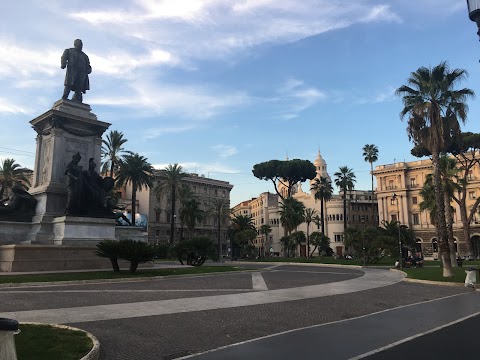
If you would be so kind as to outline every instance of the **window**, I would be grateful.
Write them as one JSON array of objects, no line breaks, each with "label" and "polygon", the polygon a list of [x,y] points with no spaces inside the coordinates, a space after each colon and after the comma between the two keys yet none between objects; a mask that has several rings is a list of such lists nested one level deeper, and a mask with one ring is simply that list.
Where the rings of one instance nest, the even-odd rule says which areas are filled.
[{"label": "window", "polygon": [[420,221],[419,223],[419,214],[413,214],[413,224],[415,225],[419,225]]},{"label": "window", "polygon": [[397,221],[397,215],[396,214],[392,214],[391,217],[391,221]]},{"label": "window", "polygon": [[474,170],[469,170],[467,178],[469,181],[472,180],[474,180],[473,171]]},{"label": "window", "polygon": [[155,220],[156,222],[160,222],[160,214],[161,213],[157,212],[155,214]]},{"label": "window", "polygon": [[204,187],[204,193],[207,193],[207,187]]},{"label": "window", "polygon": [[416,180],[415,178],[411,178],[410,181],[411,188],[412,187],[416,187]]},{"label": "window", "polygon": [[438,245],[437,240],[435,237],[432,241],[432,248],[433,252],[436,252],[434,253],[438,252]]},{"label": "window", "polygon": [[476,198],[475,191],[469,191],[469,199],[474,199]]},{"label": "window", "polygon": [[335,242],[343,242],[343,234],[335,234],[334,236]]},{"label": "window", "polygon": [[412,202],[413,204],[417,204],[418,202],[418,198],[415,196],[416,197],[412,197]]},{"label": "window", "polygon": [[391,205],[396,205],[396,198],[393,198],[392,196],[391,200],[390,204],[391,202]]},{"label": "window", "polygon": [[394,182],[393,180],[389,180],[388,189],[394,189]]},{"label": "window", "polygon": [[218,196],[218,192],[216,188],[214,191],[215,196]]},{"label": "window", "polygon": [[416,239],[416,252],[422,252],[422,250],[421,239]]}]

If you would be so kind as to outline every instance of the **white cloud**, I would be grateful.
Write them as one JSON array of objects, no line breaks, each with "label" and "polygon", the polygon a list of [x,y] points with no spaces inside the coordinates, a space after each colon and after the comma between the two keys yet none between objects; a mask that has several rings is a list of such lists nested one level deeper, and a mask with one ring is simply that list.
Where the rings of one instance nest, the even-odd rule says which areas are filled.
[{"label": "white cloud", "polygon": [[32,112],[31,110],[15,104],[8,100],[1,98],[0,99],[0,113],[8,113],[15,114],[17,113],[28,114]]},{"label": "white cloud", "polygon": [[221,158],[227,158],[234,155],[238,153],[238,152],[237,148],[232,145],[230,145],[218,144],[211,147],[214,151],[216,151]]},{"label": "white cloud", "polygon": [[388,102],[393,101],[397,98],[395,95],[395,88],[390,86],[378,92],[374,93],[370,96],[365,97],[361,97],[355,101],[356,103],[361,104],[375,104]]},{"label": "white cloud", "polygon": [[[222,164],[218,162],[211,163],[191,162],[179,162],[178,164],[182,167],[185,172],[192,173],[200,174],[206,177],[214,177],[218,178],[217,174],[234,174],[239,173],[239,170],[230,166]],[[163,169],[170,164],[155,164],[152,166],[156,169]]]},{"label": "white cloud", "polygon": [[178,133],[189,131],[195,128],[195,126],[193,125],[184,125],[186,126],[171,127],[167,127],[151,128],[145,131],[146,136],[145,134],[144,138],[147,139],[152,139],[157,138],[164,135]]},{"label": "white cloud", "polygon": [[275,99],[284,109],[278,117],[283,120],[290,120],[298,117],[301,112],[313,106],[319,102],[327,98],[327,94],[317,88],[305,84],[304,81],[298,79],[290,78],[283,83],[278,89],[278,98]]}]

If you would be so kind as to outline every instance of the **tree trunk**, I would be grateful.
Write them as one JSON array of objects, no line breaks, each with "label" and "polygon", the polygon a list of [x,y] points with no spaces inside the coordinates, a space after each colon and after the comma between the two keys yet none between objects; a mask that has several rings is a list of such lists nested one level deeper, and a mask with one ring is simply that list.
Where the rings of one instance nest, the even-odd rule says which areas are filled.
[{"label": "tree trunk", "polygon": [[114,272],[120,272],[119,265],[118,266],[118,261],[117,257],[110,257],[109,259],[111,262],[112,267]]},{"label": "tree trunk", "polygon": [[309,234],[309,227],[310,223],[307,223],[307,235],[306,252],[306,257],[308,260],[309,256],[310,249]]},{"label": "tree trunk", "polygon": [[374,184],[373,167],[373,162],[370,162],[371,168],[371,186],[372,194],[371,192],[372,200],[371,198],[372,208],[372,225],[375,226],[375,217],[374,200]]},{"label": "tree trunk", "polygon": [[136,210],[136,196],[137,186],[136,181],[132,181],[132,217],[131,226],[135,226],[135,222]]},{"label": "tree trunk", "polygon": [[175,213],[175,209],[176,195],[175,190],[176,190],[174,185],[172,185],[171,194],[172,197],[171,202],[171,212],[170,231],[170,237],[169,241],[170,245],[173,245],[174,241],[174,233]]},{"label": "tree trunk", "polygon": [[435,196],[437,211],[437,228],[436,228],[439,247],[442,250],[441,257],[443,265],[443,277],[453,277],[453,272],[448,242],[448,237],[445,217],[444,196],[444,190],[442,185],[440,164],[439,163],[439,151],[437,150],[432,152],[433,177],[435,190]]},{"label": "tree trunk", "polygon": [[451,200],[449,195],[445,193],[444,196],[444,201],[446,221],[449,248],[450,252],[450,256],[452,268],[458,267],[456,259],[456,255],[454,239],[453,226],[453,215],[451,206],[450,201]]},{"label": "tree trunk", "polygon": [[324,200],[322,197],[321,202],[321,224],[322,234],[326,235],[325,234],[325,228],[324,211]]},{"label": "tree trunk", "polygon": [[113,161],[114,160],[111,160],[110,175],[111,178],[115,177],[114,176],[114,165],[115,165]]},{"label": "tree trunk", "polygon": [[470,237],[470,224],[469,220],[467,216],[467,210],[465,201],[465,197],[463,198],[462,198],[459,205],[460,205],[460,213],[462,225],[463,237],[466,244],[467,254],[468,258],[469,257],[473,256],[472,245]]},{"label": "tree trunk", "polygon": [[343,198],[344,196],[343,203],[344,206],[343,211],[343,216],[344,230],[344,234],[345,232],[347,227],[346,212],[347,201],[346,196],[347,195],[346,188],[344,188],[343,191]]},{"label": "tree trunk", "polygon": [[218,224],[217,230],[218,230],[217,238],[218,244],[218,252],[219,258],[220,258],[222,254],[221,253],[221,245],[220,228],[220,215],[217,220]]},{"label": "tree trunk", "polygon": [[139,264],[139,262],[137,261],[131,261],[130,264],[130,273],[133,274],[135,273]]}]

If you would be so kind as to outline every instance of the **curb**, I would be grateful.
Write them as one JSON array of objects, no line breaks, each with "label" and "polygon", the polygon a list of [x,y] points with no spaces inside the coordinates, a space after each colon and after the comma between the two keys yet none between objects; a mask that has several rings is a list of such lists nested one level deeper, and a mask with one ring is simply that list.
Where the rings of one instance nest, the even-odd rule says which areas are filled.
[{"label": "curb", "polygon": [[354,265],[332,264],[311,263],[293,262],[250,262],[242,261],[238,263],[244,264],[269,265],[269,264],[274,265],[288,265],[309,266],[330,267],[340,267],[351,268],[356,269],[369,268],[368,266],[366,267],[359,265]]},{"label": "curb", "polygon": [[[434,285],[444,286],[461,287],[465,287],[464,283],[444,282],[427,280],[415,279],[406,277],[409,275],[403,271],[396,269],[390,269],[390,271],[398,272],[404,274],[405,276],[403,280],[401,280],[407,282],[416,283]],[[480,291],[480,288],[478,288],[478,285],[473,288],[474,291]]]},{"label": "curb", "polygon": [[78,360],[98,360],[100,356],[100,343],[96,337],[90,333],[84,330],[77,328],[65,325],[51,324],[32,322],[21,322],[20,324],[42,325],[46,325],[51,326],[55,328],[72,330],[75,331],[79,331],[85,333],[91,340],[93,344],[92,349],[85,356]]}]

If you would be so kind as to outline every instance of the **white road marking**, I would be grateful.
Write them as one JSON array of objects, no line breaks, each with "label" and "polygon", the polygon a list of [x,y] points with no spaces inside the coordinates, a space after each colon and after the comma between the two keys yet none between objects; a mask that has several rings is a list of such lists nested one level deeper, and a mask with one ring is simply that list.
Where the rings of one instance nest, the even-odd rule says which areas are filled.
[{"label": "white road marking", "polygon": [[253,290],[256,291],[263,291],[268,290],[268,288],[262,275],[260,272],[256,272],[252,273],[252,280]]},{"label": "white road marking", "polygon": [[107,292],[116,293],[126,293],[124,292],[133,293],[137,293],[148,292],[152,293],[157,292],[231,292],[229,291],[236,292],[236,291],[241,292],[252,291],[252,289],[199,289],[195,290],[179,289],[178,290],[172,289],[160,289],[156,290],[152,289],[135,290],[129,289],[120,290],[116,289],[111,290],[107,289],[105,290],[48,290],[40,290],[36,291],[34,290],[6,290],[0,291],[0,294],[7,293],[70,293],[109,293]]}]

